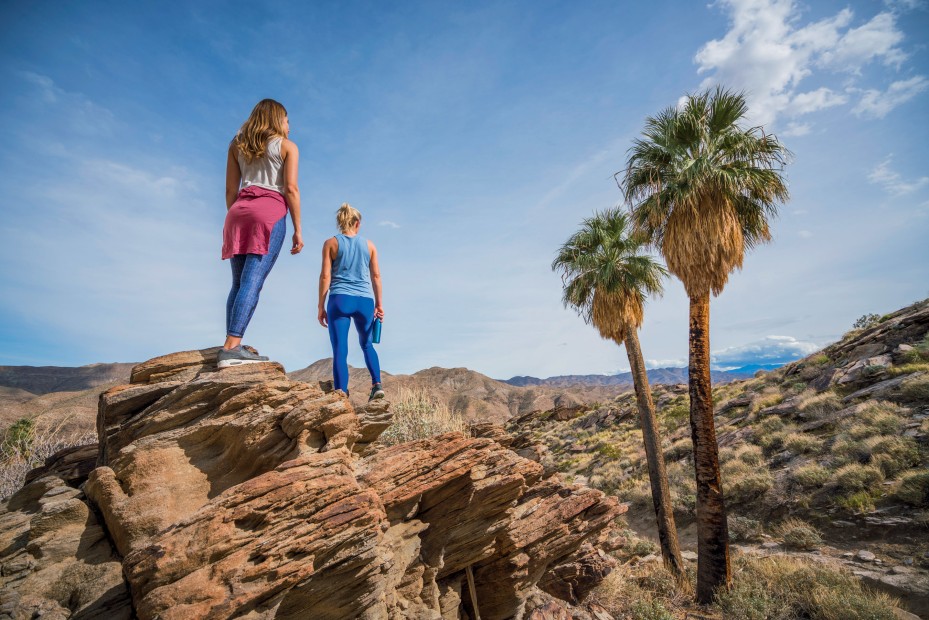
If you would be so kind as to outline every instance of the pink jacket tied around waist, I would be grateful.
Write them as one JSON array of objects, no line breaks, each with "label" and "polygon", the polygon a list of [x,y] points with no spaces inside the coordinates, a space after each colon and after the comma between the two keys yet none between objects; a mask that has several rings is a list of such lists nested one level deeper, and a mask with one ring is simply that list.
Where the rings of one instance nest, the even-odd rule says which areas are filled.
[{"label": "pink jacket tied around waist", "polygon": [[228,211],[225,221],[223,233],[222,259],[227,259],[238,254],[267,254],[270,235],[273,227],[280,219],[286,216],[287,210],[285,199],[279,192],[256,186],[247,186],[240,191],[236,200]]}]

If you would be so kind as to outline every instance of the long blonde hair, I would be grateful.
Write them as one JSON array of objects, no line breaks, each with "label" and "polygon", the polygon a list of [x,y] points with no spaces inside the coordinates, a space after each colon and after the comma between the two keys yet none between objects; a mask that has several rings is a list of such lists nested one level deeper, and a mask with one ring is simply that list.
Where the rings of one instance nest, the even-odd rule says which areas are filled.
[{"label": "long blonde hair", "polygon": [[287,116],[287,112],[283,105],[272,99],[263,99],[255,106],[235,137],[233,141],[238,150],[245,158],[249,162],[264,156],[269,142],[274,137],[285,138],[285,120]]},{"label": "long blonde hair", "polygon": [[349,231],[354,227],[356,223],[361,221],[361,216],[360,212],[348,203],[342,203],[342,204],[337,213],[336,218],[338,227],[343,234]]}]

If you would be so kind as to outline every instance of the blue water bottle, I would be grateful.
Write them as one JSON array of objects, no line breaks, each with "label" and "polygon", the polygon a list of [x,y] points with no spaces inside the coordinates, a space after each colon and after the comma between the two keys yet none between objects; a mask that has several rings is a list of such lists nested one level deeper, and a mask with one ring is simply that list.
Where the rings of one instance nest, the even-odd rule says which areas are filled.
[{"label": "blue water bottle", "polygon": [[373,325],[372,336],[372,342],[376,344],[380,342],[381,339],[382,321],[380,318],[376,318]]}]

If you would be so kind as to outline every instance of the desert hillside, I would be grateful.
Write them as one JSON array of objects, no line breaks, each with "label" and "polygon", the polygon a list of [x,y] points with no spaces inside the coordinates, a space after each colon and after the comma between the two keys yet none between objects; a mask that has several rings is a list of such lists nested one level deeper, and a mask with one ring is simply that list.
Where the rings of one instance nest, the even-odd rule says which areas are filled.
[{"label": "desert hillside", "polygon": [[[929,616],[929,299],[880,318],[867,328],[850,331],[838,342],[813,355],[753,379],[715,387],[717,435],[732,540],[749,551],[767,553],[775,551],[837,558],[864,580],[901,598],[915,612]],[[541,462],[577,481],[587,483],[630,504],[629,523],[638,532],[654,532],[654,519],[634,396],[629,392],[596,409],[579,409],[569,419],[551,412],[534,412],[509,421],[506,428],[522,442],[539,442],[545,447]],[[677,522],[685,546],[694,540],[695,487],[686,385],[653,387]]]}]

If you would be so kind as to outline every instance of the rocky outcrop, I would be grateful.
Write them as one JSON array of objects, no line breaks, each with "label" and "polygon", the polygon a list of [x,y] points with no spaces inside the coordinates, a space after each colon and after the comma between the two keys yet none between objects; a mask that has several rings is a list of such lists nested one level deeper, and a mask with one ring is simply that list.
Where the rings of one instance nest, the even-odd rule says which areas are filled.
[{"label": "rocky outcrop", "polygon": [[600,549],[623,506],[591,488],[565,484],[507,446],[508,436],[499,431],[478,438],[455,433],[389,447],[379,446],[376,438],[390,423],[389,405],[383,401],[355,409],[341,392],[325,393],[314,385],[289,379],[278,364],[262,363],[215,371],[215,349],[171,354],[134,367],[130,383],[101,394],[97,425],[100,445],[65,451],[31,474],[27,485],[9,500],[0,514],[0,617],[87,618],[176,618],[453,619],[469,617],[471,595],[465,575],[471,569],[481,618],[526,618],[526,600],[539,588],[563,600],[577,602],[610,571],[613,562]]}]

